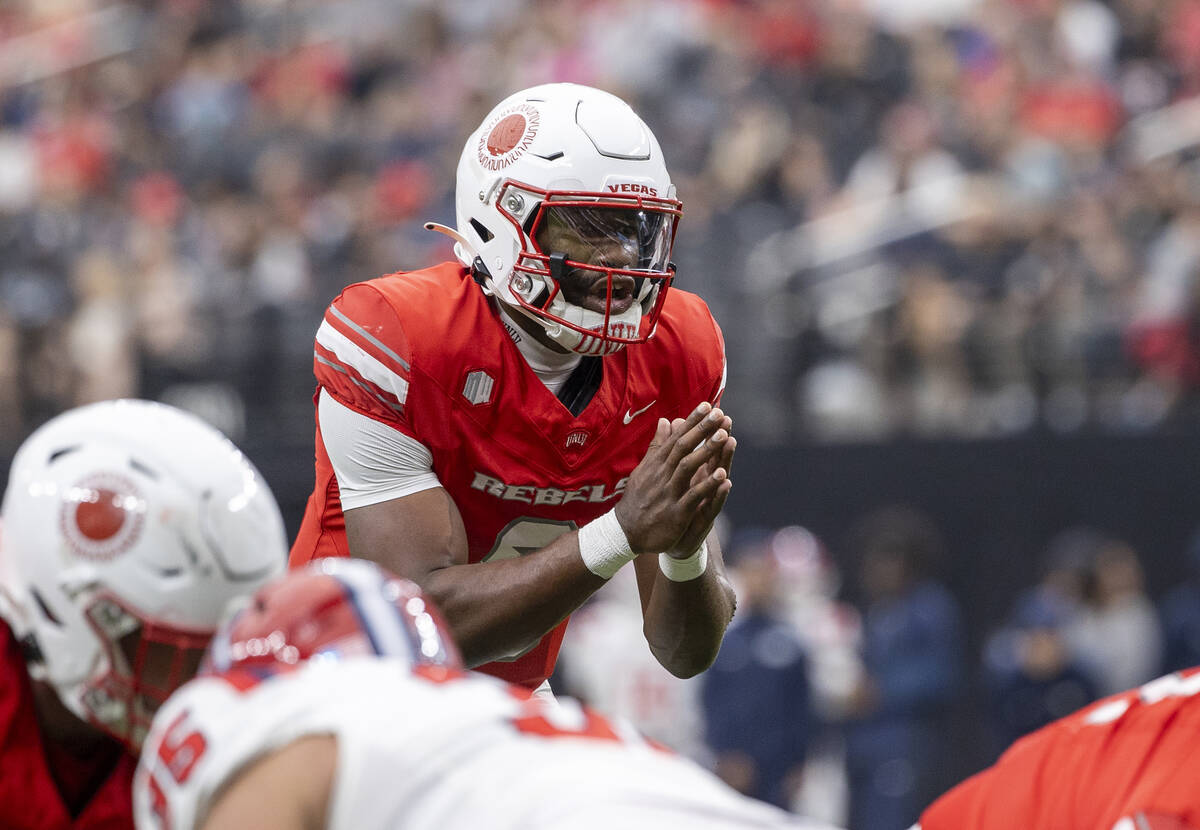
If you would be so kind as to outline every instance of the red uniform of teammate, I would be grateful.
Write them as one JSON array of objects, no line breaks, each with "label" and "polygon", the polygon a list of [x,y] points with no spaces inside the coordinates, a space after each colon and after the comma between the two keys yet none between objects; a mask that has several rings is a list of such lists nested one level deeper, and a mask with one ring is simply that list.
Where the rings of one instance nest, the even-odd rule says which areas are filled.
[{"label": "red uniform of teammate", "polygon": [[[0,750],[0,827],[27,830],[127,830],[133,826],[131,783],[136,761],[132,755],[121,752],[115,741],[108,748],[109,769],[98,772],[91,764],[44,740],[38,724],[26,662],[8,626],[0,622]],[[72,809],[62,791],[72,793],[91,792],[84,803]],[[62,782],[62,790],[56,782],[55,772]]]},{"label": "red uniform of teammate", "polygon": [[1200,731],[1200,669],[1193,669],[1154,680],[1138,689],[1103,699],[1018,741],[992,767],[963,782],[933,803],[920,818],[920,830],[1010,830],[1017,827],[1029,830],[1183,830],[1200,827],[1200,772],[1192,761]]},{"label": "red uniform of teammate", "polygon": [[693,675],[711,662],[734,605],[717,549],[705,540],[730,488],[731,421],[715,408],[726,382],[723,342],[717,324],[700,298],[669,286],[674,274],[669,258],[680,207],[653,135],[627,105],[605,92],[555,83],[518,93],[500,104],[468,140],[458,169],[458,231],[437,227],[455,238],[458,261],[351,285],[329,306],[316,337],[317,417],[316,484],[290,558],[293,568],[316,557],[352,555],[372,559],[421,584],[443,610],[469,664],[532,689],[552,672],[567,616],[625,562],[635,561],[651,650],[675,674]]}]

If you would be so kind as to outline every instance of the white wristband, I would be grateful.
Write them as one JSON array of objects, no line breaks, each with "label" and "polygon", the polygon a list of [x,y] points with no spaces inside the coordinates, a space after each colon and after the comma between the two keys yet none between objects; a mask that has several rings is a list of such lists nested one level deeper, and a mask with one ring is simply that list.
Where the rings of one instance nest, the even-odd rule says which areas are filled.
[{"label": "white wristband", "polygon": [[581,556],[586,567],[593,573],[605,579],[609,579],[626,563],[636,558],[618,521],[613,509],[585,525],[578,530],[578,542]]},{"label": "white wristband", "polygon": [[659,554],[659,566],[664,575],[673,582],[684,582],[696,579],[706,571],[708,556],[707,543],[703,542],[697,551],[685,559],[677,559],[666,553]]}]

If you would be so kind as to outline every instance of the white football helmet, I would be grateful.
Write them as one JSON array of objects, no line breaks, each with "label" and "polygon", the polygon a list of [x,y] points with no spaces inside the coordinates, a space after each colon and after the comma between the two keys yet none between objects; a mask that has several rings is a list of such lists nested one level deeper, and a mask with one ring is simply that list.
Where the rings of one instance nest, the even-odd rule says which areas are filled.
[{"label": "white football helmet", "polygon": [[285,569],[288,544],[277,502],[256,469],[223,435],[197,418],[164,404],[122,399],[82,406],[52,419],[26,439],[14,458],[0,516],[0,612],[23,647],[32,678],[50,683],[70,712],[138,748],[158,704],[193,673],[229,599],[251,592]]},{"label": "white football helmet", "polygon": [[675,268],[669,261],[681,208],[656,139],[640,117],[621,99],[600,90],[568,83],[540,85],[511,95],[494,108],[467,141],[458,166],[456,194],[457,232],[429,222],[427,227],[449,233],[456,241],[455,253],[488,291],[510,308],[536,322],[555,343],[581,354],[607,355],[652,336]]}]

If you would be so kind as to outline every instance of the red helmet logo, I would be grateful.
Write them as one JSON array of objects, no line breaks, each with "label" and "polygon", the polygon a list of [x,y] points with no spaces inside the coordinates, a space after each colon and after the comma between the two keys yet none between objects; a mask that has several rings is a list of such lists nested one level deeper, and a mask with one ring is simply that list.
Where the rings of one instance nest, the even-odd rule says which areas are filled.
[{"label": "red helmet logo", "polygon": [[487,138],[486,144],[488,152],[493,156],[500,156],[512,150],[520,141],[524,135],[527,122],[525,116],[519,113],[514,113],[505,117],[492,129]]},{"label": "red helmet logo", "polygon": [[536,107],[527,103],[522,103],[506,109],[485,125],[481,132],[477,148],[478,161],[485,169],[494,172],[506,167],[520,157],[532,144],[540,128],[541,117]]},{"label": "red helmet logo", "polygon": [[93,493],[92,500],[83,501],[78,504],[75,513],[75,520],[81,534],[94,542],[101,542],[115,536],[120,530],[126,519],[126,512],[119,506],[121,496],[118,492],[107,488],[97,488]]},{"label": "red helmet logo", "polygon": [[145,502],[136,486],[129,480],[119,475],[103,473],[86,477],[64,493],[60,521],[63,534],[69,546],[76,555],[92,560],[107,561],[115,558],[130,548],[140,536],[146,507]]}]

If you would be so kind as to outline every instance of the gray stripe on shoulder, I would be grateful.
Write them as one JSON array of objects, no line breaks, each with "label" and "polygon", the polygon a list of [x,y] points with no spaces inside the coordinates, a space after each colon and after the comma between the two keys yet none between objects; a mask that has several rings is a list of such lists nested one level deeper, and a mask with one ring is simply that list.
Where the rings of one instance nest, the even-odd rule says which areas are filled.
[{"label": "gray stripe on shoulder", "polygon": [[362,327],[350,319],[335,306],[331,305],[329,309],[336,317],[381,351],[396,361],[407,371],[412,371],[409,363],[382,342],[368,332]]},{"label": "gray stripe on shoulder", "polygon": [[386,406],[397,412],[403,413],[404,409],[402,405],[391,402],[381,396],[373,389],[350,375],[346,368],[331,361],[314,351],[314,356],[316,360],[323,364],[340,373],[347,375],[347,379],[352,383],[365,391],[381,403]]}]

